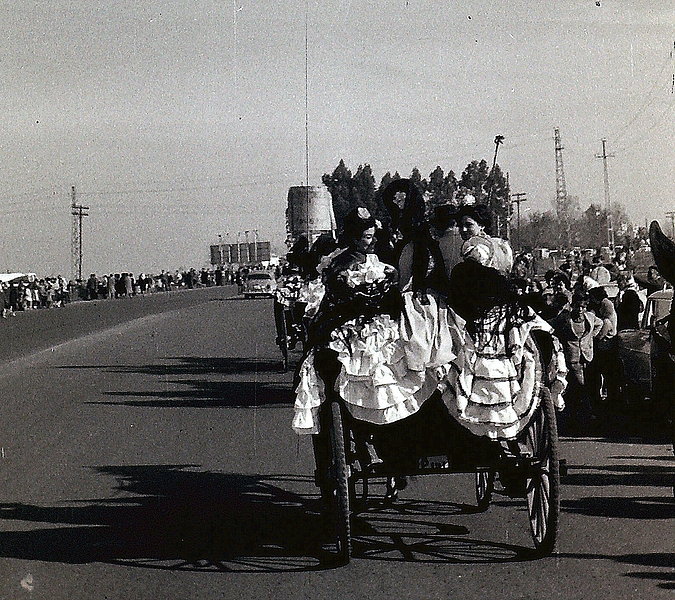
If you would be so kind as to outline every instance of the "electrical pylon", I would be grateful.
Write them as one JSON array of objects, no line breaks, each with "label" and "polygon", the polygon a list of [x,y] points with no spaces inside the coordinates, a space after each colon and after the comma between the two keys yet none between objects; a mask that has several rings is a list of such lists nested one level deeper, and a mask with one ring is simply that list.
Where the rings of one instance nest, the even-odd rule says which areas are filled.
[{"label": "electrical pylon", "polygon": [[563,148],[561,141],[559,128],[554,128],[555,140],[556,179],[556,213],[563,229],[567,248],[571,247],[570,215],[563,164],[562,152]]}]

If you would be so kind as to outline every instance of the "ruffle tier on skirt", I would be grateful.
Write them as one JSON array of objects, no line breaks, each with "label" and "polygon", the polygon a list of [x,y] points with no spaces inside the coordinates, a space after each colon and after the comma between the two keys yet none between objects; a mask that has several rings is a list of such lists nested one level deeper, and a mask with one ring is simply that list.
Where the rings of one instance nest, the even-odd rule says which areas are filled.
[{"label": "ruffle tier on skirt", "polygon": [[[446,308],[443,302],[430,295],[429,304],[423,305],[408,292],[404,296],[405,310],[400,320],[393,320],[389,315],[378,315],[368,322],[349,321],[334,331],[328,347],[336,352],[340,370],[334,389],[344,401],[346,407],[354,418],[374,424],[392,423],[414,414],[437,388],[440,379],[447,373],[454,358]],[[305,434],[319,433],[317,414],[320,406],[325,399],[324,384],[314,367],[314,353],[310,352],[301,365],[294,409],[293,429],[298,433]]]},{"label": "ruffle tier on skirt", "polygon": [[[481,340],[469,335],[465,321],[436,296],[430,294],[428,304],[422,304],[410,293],[404,293],[405,309],[397,322],[386,315],[379,315],[367,322],[349,321],[334,331],[328,347],[337,353],[340,369],[334,388],[353,417],[374,424],[392,423],[414,414],[437,389],[441,389],[443,401],[450,415],[475,435],[498,439],[513,439],[529,421],[538,404],[538,396],[542,380],[540,361],[530,334],[533,330],[551,331],[550,325],[532,313],[532,320],[512,328],[507,337],[502,324],[498,334]],[[314,365],[314,352],[311,351],[301,365],[294,409],[293,429],[300,434],[319,433],[318,411],[325,398],[325,387]],[[562,351],[557,340],[553,338],[558,378],[564,386],[566,370]]]},{"label": "ruffle tier on skirt", "polygon": [[[538,405],[538,397],[543,378],[538,352],[530,334],[534,330],[552,331],[550,326],[538,316],[531,315],[531,320],[511,329],[508,334],[504,333],[503,322],[496,335],[491,335],[488,342],[474,339],[467,331],[466,324],[462,318],[450,310],[451,330],[457,352],[450,371],[440,386],[444,388],[442,399],[451,416],[475,435],[496,439],[513,439],[520,433],[530,420]],[[564,384],[565,364],[558,343],[554,345],[555,358],[558,363],[558,376]]]}]

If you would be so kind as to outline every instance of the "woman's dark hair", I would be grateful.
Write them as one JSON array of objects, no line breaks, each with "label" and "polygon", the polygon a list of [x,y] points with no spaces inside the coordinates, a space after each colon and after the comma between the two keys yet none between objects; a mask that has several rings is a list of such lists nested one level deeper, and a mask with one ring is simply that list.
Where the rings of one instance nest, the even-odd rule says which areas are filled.
[{"label": "woman's dark hair", "polygon": [[551,279],[551,285],[557,282],[561,282],[564,284],[565,288],[569,290],[571,285],[569,277],[563,272],[558,272],[553,275]]},{"label": "woman's dark hair", "polygon": [[304,276],[310,279],[314,279],[319,276],[317,268],[322,258],[332,253],[338,246],[332,235],[328,233],[323,233],[316,239],[308,253],[308,260],[303,273]]},{"label": "woman's dark hair", "polygon": [[434,226],[443,231],[447,230],[450,227],[458,220],[458,207],[451,204],[443,204],[435,207],[433,213],[431,221]]},{"label": "woman's dark hair", "polygon": [[337,244],[332,235],[328,233],[322,233],[315,241],[312,245],[310,252],[314,255],[320,258],[329,254],[337,248]]},{"label": "woman's dark hair", "polygon": [[588,290],[588,295],[591,302],[595,304],[600,303],[604,299],[608,298],[607,292],[604,287],[600,286]]},{"label": "woman's dark hair", "polygon": [[484,227],[487,234],[491,234],[492,215],[488,206],[483,204],[477,204],[475,205],[464,205],[460,207],[457,216],[457,221],[460,222],[463,217],[468,217],[474,220],[475,222]]},{"label": "woman's dark hair", "polygon": [[340,246],[348,246],[360,238],[364,231],[376,226],[376,221],[365,207],[357,207],[348,213],[343,220],[343,227],[342,234],[340,238]]},{"label": "woman's dark hair", "polygon": [[[450,276],[450,287],[449,304],[459,315],[467,321],[467,327],[472,336],[479,336],[485,342],[500,334],[501,323],[504,323],[507,341],[511,329],[533,319],[534,315],[529,308],[523,297],[516,294],[512,288],[508,279],[496,269],[482,265],[474,261],[463,261],[454,267]],[[513,349],[507,346],[506,351],[509,356]]]},{"label": "woman's dark hair", "polygon": [[300,235],[289,251],[286,256],[289,265],[296,267],[301,268],[306,261],[309,247],[309,243],[307,237],[304,235]]},{"label": "woman's dark hair", "polygon": [[[382,197],[383,203],[391,217],[391,226],[394,231],[398,230],[403,234],[404,238],[408,237],[418,230],[424,221],[425,209],[424,199],[422,193],[415,183],[410,179],[403,179],[394,180],[384,189]],[[403,192],[406,196],[403,207],[399,207],[395,200],[396,194]]]}]

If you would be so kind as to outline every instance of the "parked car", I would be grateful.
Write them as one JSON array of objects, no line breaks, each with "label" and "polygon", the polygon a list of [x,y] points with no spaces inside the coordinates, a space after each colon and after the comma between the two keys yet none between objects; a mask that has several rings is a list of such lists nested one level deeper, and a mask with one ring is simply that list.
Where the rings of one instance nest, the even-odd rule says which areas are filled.
[{"label": "parked car", "polygon": [[655,417],[669,418],[673,394],[668,374],[672,368],[668,350],[669,341],[664,339],[663,320],[669,315],[671,303],[673,299],[673,289],[668,289],[653,293],[648,297],[640,328],[620,331],[617,336],[617,344],[621,395],[626,403],[632,404],[649,398],[651,408],[655,413]]},{"label": "parked car", "polygon": [[243,288],[243,294],[245,298],[260,296],[273,297],[277,288],[277,283],[272,272],[266,271],[253,271],[249,273]]}]

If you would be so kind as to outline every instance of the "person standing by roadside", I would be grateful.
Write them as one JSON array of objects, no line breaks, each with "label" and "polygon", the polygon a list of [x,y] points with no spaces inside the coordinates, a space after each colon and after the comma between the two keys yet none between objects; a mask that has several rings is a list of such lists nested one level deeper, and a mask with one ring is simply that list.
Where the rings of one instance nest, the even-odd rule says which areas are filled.
[{"label": "person standing by roadside", "polygon": [[592,265],[590,273],[590,277],[601,285],[605,285],[609,283],[611,279],[611,275],[609,271],[602,263],[602,257],[599,255],[595,255],[592,260]]},{"label": "person standing by roadside", "polygon": [[110,300],[115,298],[115,279],[114,274],[110,273],[108,276],[107,281],[107,296]]},{"label": "person standing by roadside", "polygon": [[[594,406],[599,412],[618,401],[618,358],[616,346],[617,322],[617,315],[612,301],[608,297],[604,287],[595,287],[589,291],[589,307],[597,317],[602,320],[602,327],[595,339],[594,349],[595,355],[589,369],[588,377]],[[607,402],[603,402],[603,396],[607,398]]]},{"label": "person standing by roadside", "polygon": [[574,293],[570,309],[565,308],[549,322],[562,345],[568,369],[567,381],[568,385],[565,397],[569,412],[569,425],[571,429],[582,432],[586,430],[590,422],[594,418],[589,389],[587,383],[587,371],[594,358],[594,339],[602,329],[603,324],[602,320],[587,310],[588,304],[588,294],[580,290]]},{"label": "person standing by roadside", "polygon": [[9,302],[8,291],[6,285],[2,282],[0,282],[0,307],[2,310],[2,318],[6,319],[9,313]]},{"label": "person standing by roadside", "polygon": [[19,310],[20,300],[21,298],[19,288],[19,284],[15,282],[10,284],[8,298],[9,296],[10,312],[11,316],[15,316],[17,311]]},{"label": "person standing by roadside", "polygon": [[626,329],[639,329],[639,317],[645,306],[643,300],[640,296],[639,289],[631,274],[623,273],[617,277],[617,282],[619,289],[619,294],[615,297],[617,320],[617,328],[619,332]]},{"label": "person standing by roadside", "polygon": [[126,297],[131,297],[133,294],[133,282],[131,273],[124,273],[123,277],[124,279],[124,289]]},{"label": "person standing by roadside", "polygon": [[93,300],[97,299],[98,295],[98,282],[95,274],[92,273],[87,281],[86,286],[86,292],[87,290],[86,299],[89,300]]}]

